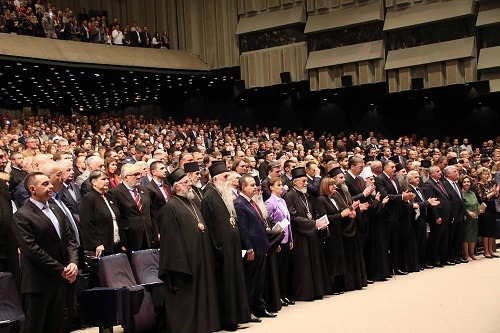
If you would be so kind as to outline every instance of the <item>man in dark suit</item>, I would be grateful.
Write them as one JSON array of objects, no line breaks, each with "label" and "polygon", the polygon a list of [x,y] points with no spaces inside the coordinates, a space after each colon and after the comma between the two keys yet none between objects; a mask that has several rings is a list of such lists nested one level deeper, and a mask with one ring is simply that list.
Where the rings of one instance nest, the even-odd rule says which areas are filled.
[{"label": "man in dark suit", "polygon": [[134,47],[140,47],[142,42],[138,26],[136,27],[133,26],[130,31],[129,33],[131,38],[131,42],[130,45]]},{"label": "man in dark suit", "polygon": [[410,218],[413,221],[412,226],[414,229],[417,242],[417,249],[420,267],[426,269],[430,269],[434,267],[426,263],[427,232],[427,219],[431,206],[436,206],[441,203],[435,198],[427,198],[424,193],[423,189],[419,188],[420,180],[419,173],[413,170],[407,173],[408,186],[408,190],[415,194],[415,196],[412,202],[414,213]]},{"label": "man in dark suit", "polygon": [[458,170],[455,166],[449,165],[443,169],[444,176],[443,181],[443,185],[448,195],[451,212],[451,217],[449,227],[448,256],[448,261],[458,264],[463,263],[467,263],[469,262],[462,257],[462,245],[464,237],[464,220],[465,210],[464,203],[459,185],[457,183],[459,175]]},{"label": "man in dark suit", "polygon": [[140,178],[141,174],[139,168],[133,164],[124,164],[121,171],[122,183],[112,190],[117,205],[120,211],[122,228],[124,229],[127,240],[127,251],[132,251],[150,248],[153,240],[156,240],[158,233],[151,219],[151,200],[147,189],[139,185]]},{"label": "man in dark suit", "polygon": [[292,189],[294,187],[292,179],[292,175],[291,170],[295,168],[296,167],[296,163],[295,161],[290,159],[291,160],[286,160],[283,165],[284,173],[281,177],[281,178],[285,193]]},{"label": "man in dark suit", "polygon": [[22,271],[21,292],[24,297],[24,309],[26,316],[24,332],[62,332],[64,327],[64,320],[67,284],[74,282],[78,273],[77,244],[67,218],[58,206],[48,202],[52,195],[52,185],[49,178],[40,172],[35,172],[28,175],[25,182],[26,187],[31,196],[29,201],[14,214],[14,229],[23,255],[25,259]]},{"label": "man in dark suit", "polygon": [[307,193],[312,197],[313,201],[319,197],[320,191],[320,182],[321,184],[320,170],[315,162],[309,162],[306,164],[307,182]]},{"label": "man in dark suit", "polygon": [[63,172],[62,175],[62,179],[63,183],[61,188],[58,193],[60,199],[66,206],[72,214],[74,219],[77,221],[79,220],[79,215],[78,206],[81,200],[81,195],[80,190],[74,182],[74,170],[71,161],[66,160],[60,162],[61,167]]},{"label": "man in dark suit", "polygon": [[21,183],[24,179],[26,177],[27,173],[23,168],[23,164],[24,158],[23,154],[19,152],[15,152],[10,155],[11,166],[11,171],[10,173],[11,177],[9,183],[9,188],[12,192],[15,189],[17,185]]},{"label": "man in dark suit", "polygon": [[279,177],[280,175],[280,166],[278,162],[272,162],[268,164],[267,170],[267,174],[268,174],[261,184],[263,199],[265,201],[271,197],[271,191],[268,184],[270,178],[273,177]]},{"label": "man in dark suit", "polygon": [[435,165],[429,168],[429,173],[430,177],[424,185],[424,190],[426,198],[434,197],[438,199],[441,204],[432,208],[430,214],[428,214],[428,222],[431,230],[430,243],[430,247],[431,257],[433,261],[433,266],[442,267],[444,264],[451,265],[455,264],[447,261],[448,235],[448,226],[451,216],[451,209],[449,201],[449,196],[441,181],[442,176],[442,172],[439,166]]},{"label": "man in dark suit", "polygon": [[345,183],[348,188],[351,195],[353,201],[360,200],[361,203],[369,201],[366,199],[372,194],[375,189],[375,185],[373,184],[367,187],[364,180],[359,176],[363,170],[364,166],[364,162],[362,158],[354,156],[349,159],[349,164],[348,162],[349,169],[345,175]]},{"label": "man in dark suit", "polygon": [[80,40],[82,42],[90,42],[90,33],[88,29],[87,23],[88,22],[84,20],[79,28]]},{"label": "man in dark suit", "polygon": [[161,212],[166,204],[172,196],[171,185],[166,182],[167,172],[165,164],[159,161],[154,161],[150,166],[150,171],[152,176],[152,180],[146,184],[146,188],[148,191],[151,200],[152,212],[152,217],[154,225],[158,228],[158,220]]},{"label": "man in dark suit", "polygon": [[151,47],[151,43],[152,39],[151,35],[148,31],[148,27],[144,25],[142,33],[141,31],[140,34],[142,47],[149,48]]},{"label": "man in dark suit", "polygon": [[391,264],[394,272],[398,275],[406,275],[408,273],[400,269],[399,260],[400,256],[399,247],[400,239],[399,224],[402,223],[403,215],[402,208],[408,201],[413,199],[415,195],[408,191],[403,192],[400,187],[397,180],[394,178],[395,172],[395,162],[388,160],[383,163],[383,172],[375,178],[377,191],[381,193],[381,198],[389,197],[389,200],[386,205],[386,220],[388,247],[390,251]]},{"label": "man in dark suit", "polygon": [[[256,185],[255,180],[252,176],[245,174],[240,178],[238,186],[239,186],[240,194],[235,201],[234,205],[236,211],[242,244],[242,249],[247,251],[244,260],[244,266],[247,295],[250,309],[256,317],[276,317],[276,314],[267,311],[263,297],[265,278],[266,256],[269,250],[269,244],[266,232],[265,221],[262,213],[252,198],[256,193]],[[258,321],[254,317],[252,321]]]}]

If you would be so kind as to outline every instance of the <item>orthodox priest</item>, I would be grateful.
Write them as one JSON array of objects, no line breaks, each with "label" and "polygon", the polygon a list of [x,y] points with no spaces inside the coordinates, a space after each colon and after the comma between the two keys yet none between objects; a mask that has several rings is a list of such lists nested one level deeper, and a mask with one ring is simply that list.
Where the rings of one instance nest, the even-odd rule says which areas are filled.
[{"label": "orthodox priest", "polygon": [[[292,287],[294,291],[294,296],[296,300],[310,301],[316,299],[320,299],[326,294],[331,294],[332,290],[316,224],[316,212],[312,201],[307,193],[307,175],[304,167],[292,168],[292,180],[294,188],[285,194],[285,199],[290,215],[292,228],[295,242],[293,258]],[[326,224],[319,228],[326,229]]]},{"label": "orthodox priest", "polygon": [[228,330],[236,330],[239,323],[250,322],[250,312],[246,294],[245,278],[241,253],[241,241],[236,219],[236,213],[234,207],[234,195],[227,180],[229,174],[224,161],[214,161],[208,169],[212,180],[207,184],[201,205],[201,212],[209,233],[214,256],[219,305],[220,320],[221,328]]},{"label": "orthodox priest", "polygon": [[214,266],[208,231],[200,211],[192,201],[195,197],[191,187],[191,182],[185,173],[183,169],[177,168],[168,177],[168,181],[172,185],[173,195],[164,208],[159,218],[160,234],[160,256],[159,277],[165,282],[166,288],[165,300],[167,332],[212,332],[220,329]]}]

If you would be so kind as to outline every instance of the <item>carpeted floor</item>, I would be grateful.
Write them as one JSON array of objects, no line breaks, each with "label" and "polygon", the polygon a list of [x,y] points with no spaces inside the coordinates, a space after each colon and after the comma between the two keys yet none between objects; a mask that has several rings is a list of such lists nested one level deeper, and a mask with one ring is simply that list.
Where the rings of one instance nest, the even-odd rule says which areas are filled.
[{"label": "carpeted floor", "polygon": [[[263,319],[262,323],[248,324],[242,325],[239,331],[244,333],[271,332],[306,332],[435,332],[468,332],[495,333],[500,332],[500,259],[482,259],[477,261],[450,267],[437,268],[394,278],[386,282],[379,282],[369,286],[362,291],[349,292],[339,296],[330,296],[316,302],[299,302],[280,311],[277,318]],[[78,332],[92,333],[98,332],[97,328],[89,328]],[[121,328],[117,327],[114,332],[122,332]]]}]

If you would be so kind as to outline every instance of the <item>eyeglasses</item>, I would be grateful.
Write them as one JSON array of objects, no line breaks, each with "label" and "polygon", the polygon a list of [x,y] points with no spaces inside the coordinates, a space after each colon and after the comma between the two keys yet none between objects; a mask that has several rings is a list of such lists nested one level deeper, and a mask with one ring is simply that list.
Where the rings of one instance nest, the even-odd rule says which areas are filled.
[{"label": "eyeglasses", "polygon": [[131,176],[134,177],[138,177],[142,174],[139,172],[125,176],[127,177]]}]

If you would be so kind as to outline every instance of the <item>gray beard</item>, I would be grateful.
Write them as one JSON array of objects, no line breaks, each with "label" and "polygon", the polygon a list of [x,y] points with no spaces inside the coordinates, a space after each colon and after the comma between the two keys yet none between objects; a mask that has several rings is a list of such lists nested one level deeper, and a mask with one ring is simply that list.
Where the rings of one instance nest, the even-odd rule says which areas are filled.
[{"label": "gray beard", "polygon": [[348,189],[347,185],[344,184],[346,183],[340,185],[336,185],[341,188],[339,189],[341,189],[343,193],[349,193],[349,189]]},{"label": "gray beard", "polygon": [[190,188],[187,189],[181,192],[178,192],[177,195],[178,195],[185,198],[192,200],[195,198],[195,195],[192,189]]},{"label": "gray beard", "polygon": [[298,189],[296,186],[295,188],[296,190],[304,194],[308,193],[307,192],[307,188],[305,187],[301,189]]},{"label": "gray beard", "polygon": [[222,199],[225,204],[228,211],[232,216],[236,217],[236,214],[234,206],[234,196],[230,182],[225,182],[222,184],[218,182],[214,182],[214,185],[219,192],[221,193]]},{"label": "gray beard", "polygon": [[270,216],[269,215],[265,206],[265,205],[262,194],[256,194],[252,199],[257,205],[262,213],[265,219]]},{"label": "gray beard", "polygon": [[202,188],[202,184],[200,180],[199,180],[195,183],[193,183],[193,187],[194,186],[197,188]]}]

